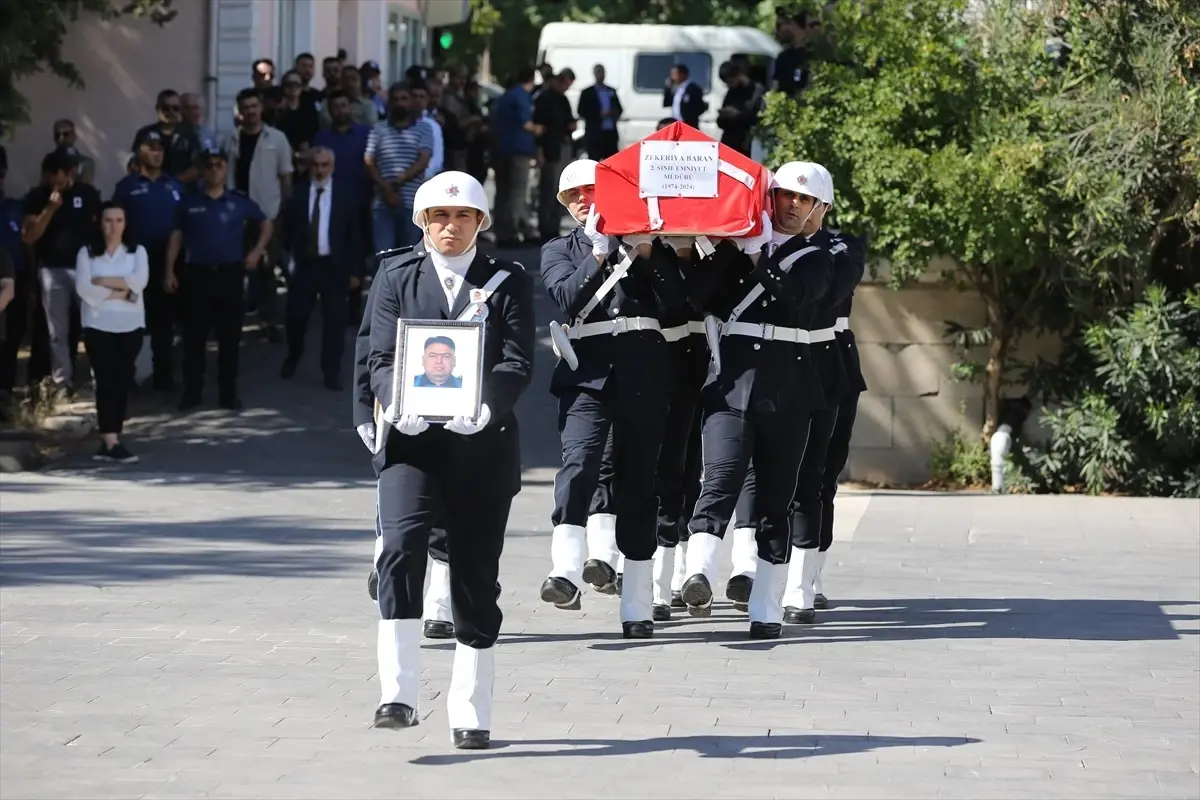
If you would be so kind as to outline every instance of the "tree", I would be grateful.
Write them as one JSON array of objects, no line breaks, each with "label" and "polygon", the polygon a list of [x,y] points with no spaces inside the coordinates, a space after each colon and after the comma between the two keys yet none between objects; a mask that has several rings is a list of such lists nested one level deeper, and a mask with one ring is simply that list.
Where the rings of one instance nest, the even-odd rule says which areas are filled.
[{"label": "tree", "polygon": [[[959,378],[983,377],[985,434],[995,427],[1011,351],[1034,317],[1045,286],[1058,279],[1059,264],[1050,254],[1048,208],[1053,199],[1045,145],[1040,137],[1046,111],[1037,104],[1036,87],[1047,82],[1055,65],[1044,53],[1039,18],[1013,3],[993,3],[982,19],[969,19],[967,0],[862,0],[820,8],[827,37],[819,43],[813,81],[799,101],[772,94],[762,128],[774,145],[773,161],[808,160],[824,163],[835,176],[837,217],[842,227],[869,233],[874,250],[888,258],[894,287],[925,273],[935,256],[949,256],[953,263],[942,277],[959,288],[976,292],[986,308],[986,324],[981,330],[952,329],[959,344],[987,346],[984,363],[964,362],[955,369]],[[815,4],[800,3],[797,9],[816,11]]]},{"label": "tree", "polygon": [[170,8],[172,0],[132,0],[120,6],[109,0],[5,0],[4,17],[0,25],[0,133],[12,125],[29,122],[29,105],[27,99],[17,90],[17,84],[21,79],[47,70],[77,88],[83,88],[86,82],[76,66],[63,56],[62,46],[68,27],[84,13],[93,13],[108,21],[124,15],[147,18],[160,26],[173,19],[177,12]]}]

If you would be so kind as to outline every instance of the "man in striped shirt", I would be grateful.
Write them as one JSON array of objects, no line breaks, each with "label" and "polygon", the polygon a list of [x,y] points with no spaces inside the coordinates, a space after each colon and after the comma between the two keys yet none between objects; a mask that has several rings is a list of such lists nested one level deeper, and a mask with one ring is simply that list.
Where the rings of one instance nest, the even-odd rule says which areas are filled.
[{"label": "man in striped shirt", "polygon": [[375,195],[372,206],[374,252],[419,244],[422,234],[412,221],[413,203],[417,189],[424,181],[424,174],[431,160],[434,145],[431,129],[421,121],[423,110],[415,107],[413,98],[405,83],[396,83],[390,87],[388,95],[389,115],[387,120],[377,123],[370,132],[364,156],[368,173],[375,187]]}]

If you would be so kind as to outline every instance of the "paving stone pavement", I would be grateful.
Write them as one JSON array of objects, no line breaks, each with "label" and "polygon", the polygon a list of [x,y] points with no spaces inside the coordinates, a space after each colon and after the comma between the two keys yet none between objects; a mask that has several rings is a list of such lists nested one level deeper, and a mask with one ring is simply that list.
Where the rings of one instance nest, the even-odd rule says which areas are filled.
[{"label": "paving stone pavement", "polygon": [[373,491],[366,452],[347,428],[348,398],[324,391],[314,365],[289,384],[276,379],[280,351],[258,342],[246,345],[244,413],[202,411],[182,418],[142,398],[128,438],[144,459],[135,469],[99,468],[79,459],[45,473],[3,477],[0,490],[0,797],[6,798],[612,798],[1048,798],[1200,798],[1200,506],[1194,501],[847,492],[839,501],[839,524],[826,582],[834,606],[816,626],[788,628],[779,642],[748,642],[745,617],[722,605],[710,619],[677,618],[646,642],[620,639],[616,599],[588,594],[582,613],[556,611],[536,599],[547,564],[551,477],[557,456],[547,347],[521,411],[528,481],[514,508],[502,569],[505,624],[499,647],[494,749],[470,754],[450,748],[444,705],[453,645],[426,643],[420,726],[404,732],[368,729],[378,696],[374,656],[375,609],[364,591],[372,544]]}]

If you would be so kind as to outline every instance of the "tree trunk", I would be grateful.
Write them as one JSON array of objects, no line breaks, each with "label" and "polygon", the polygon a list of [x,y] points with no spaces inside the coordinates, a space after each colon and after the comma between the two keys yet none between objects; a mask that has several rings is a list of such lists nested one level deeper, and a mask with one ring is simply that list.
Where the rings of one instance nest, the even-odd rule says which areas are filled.
[{"label": "tree trunk", "polygon": [[984,424],[982,434],[986,440],[997,430],[1000,410],[1002,384],[1011,338],[1009,326],[998,321],[999,313],[993,319],[984,380]]}]

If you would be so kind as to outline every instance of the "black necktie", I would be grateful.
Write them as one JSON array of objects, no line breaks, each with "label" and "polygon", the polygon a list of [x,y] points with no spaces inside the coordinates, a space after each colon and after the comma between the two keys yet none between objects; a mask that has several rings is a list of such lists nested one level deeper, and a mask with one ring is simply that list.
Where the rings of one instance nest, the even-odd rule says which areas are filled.
[{"label": "black necktie", "polygon": [[319,235],[321,223],[321,198],[324,190],[321,186],[316,188],[316,195],[311,214],[308,235],[308,257],[316,259],[319,255]]}]

